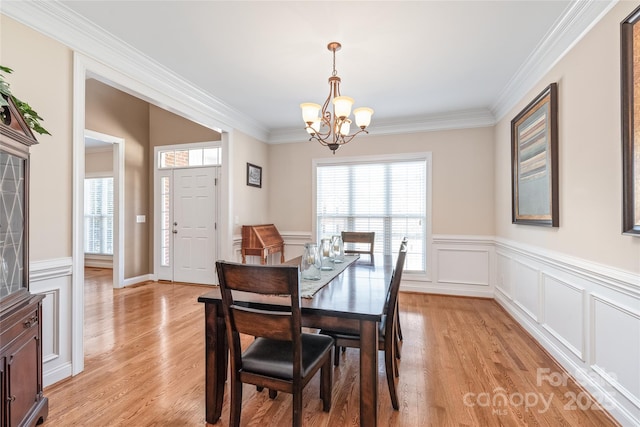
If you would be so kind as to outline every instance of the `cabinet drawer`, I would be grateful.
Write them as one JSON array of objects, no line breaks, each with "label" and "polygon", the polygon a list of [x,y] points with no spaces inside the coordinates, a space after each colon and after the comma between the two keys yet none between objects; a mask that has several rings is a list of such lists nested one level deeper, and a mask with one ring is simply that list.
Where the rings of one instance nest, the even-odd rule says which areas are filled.
[{"label": "cabinet drawer", "polygon": [[0,351],[3,351],[7,346],[11,344],[23,334],[26,333],[32,333],[32,329],[39,327],[39,315],[38,304],[29,304],[23,307],[22,307],[1,320],[3,325],[0,335]]}]

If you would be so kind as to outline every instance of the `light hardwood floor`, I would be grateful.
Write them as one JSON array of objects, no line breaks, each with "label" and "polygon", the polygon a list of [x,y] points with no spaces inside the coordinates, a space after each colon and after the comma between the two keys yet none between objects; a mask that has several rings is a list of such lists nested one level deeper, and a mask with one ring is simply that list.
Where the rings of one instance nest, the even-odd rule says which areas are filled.
[{"label": "light hardwood floor", "polygon": [[[400,411],[392,410],[384,373],[384,360],[379,357],[379,426],[618,426],[590,397],[570,379],[565,384],[554,385],[537,369],[548,369],[545,373],[555,380],[565,373],[514,320],[492,300],[483,299],[400,293],[400,308],[404,339],[398,388]],[[196,298],[207,291],[207,286],[153,283],[117,290],[111,288],[111,270],[88,268],[85,273],[85,372],[44,389],[51,405],[46,427],[75,426],[205,426],[204,415],[204,309]],[[321,411],[318,376],[304,389],[304,426],[359,426],[358,349],[347,349],[339,367],[335,368],[332,407],[330,414]],[[283,393],[271,401],[267,392],[256,392],[255,387],[244,385],[242,426],[285,426],[291,424],[291,396]],[[221,419],[215,426],[227,426],[229,411],[227,389]]]}]

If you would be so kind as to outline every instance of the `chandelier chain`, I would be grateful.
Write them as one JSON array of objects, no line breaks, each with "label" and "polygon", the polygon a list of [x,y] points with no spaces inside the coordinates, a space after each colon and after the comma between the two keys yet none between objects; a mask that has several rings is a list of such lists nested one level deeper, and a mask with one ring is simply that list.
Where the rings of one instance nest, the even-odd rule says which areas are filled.
[{"label": "chandelier chain", "polygon": [[334,78],[337,74],[335,63],[336,51],[336,49],[333,49],[333,67],[332,76],[334,76]]}]

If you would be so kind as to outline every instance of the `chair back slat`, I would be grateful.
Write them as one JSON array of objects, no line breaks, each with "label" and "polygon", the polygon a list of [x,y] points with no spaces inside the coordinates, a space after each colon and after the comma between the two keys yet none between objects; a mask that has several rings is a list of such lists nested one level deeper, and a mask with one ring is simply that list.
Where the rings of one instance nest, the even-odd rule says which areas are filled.
[{"label": "chair back slat", "polygon": [[[267,295],[286,295],[293,294],[290,288],[290,281],[297,281],[298,270],[297,266],[287,265],[268,266],[231,263],[224,263],[224,277],[226,288],[232,290],[256,293]],[[219,275],[219,279],[223,280]]]},{"label": "chair back slat", "polygon": [[374,250],[375,236],[375,232],[354,232],[342,231],[341,236],[344,244],[346,245],[350,243],[359,244],[367,244],[369,245],[367,250],[363,250],[353,249],[350,247],[345,247],[345,253],[358,254],[368,254],[373,257]]},{"label": "chair back slat", "polygon": [[236,330],[240,333],[254,336],[287,341],[293,341],[292,331],[293,323],[291,312],[273,311],[256,309],[233,305],[231,311]]}]

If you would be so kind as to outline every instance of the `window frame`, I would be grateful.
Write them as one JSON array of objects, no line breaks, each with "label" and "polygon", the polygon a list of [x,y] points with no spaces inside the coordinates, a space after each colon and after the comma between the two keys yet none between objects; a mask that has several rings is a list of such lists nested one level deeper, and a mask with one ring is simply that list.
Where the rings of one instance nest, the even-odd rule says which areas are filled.
[{"label": "window frame", "polygon": [[358,156],[334,158],[320,158],[312,159],[312,192],[311,196],[312,202],[311,222],[312,222],[311,238],[316,239],[318,234],[317,225],[317,167],[336,165],[364,163],[373,163],[409,161],[418,161],[423,160],[426,164],[426,204],[425,211],[426,217],[424,254],[426,258],[425,263],[425,271],[421,272],[405,271],[404,276],[405,280],[426,281],[430,281],[433,269],[432,260],[432,244],[433,240],[432,223],[432,195],[433,191],[432,180],[432,152],[416,152],[412,153],[404,153],[377,155]]}]

